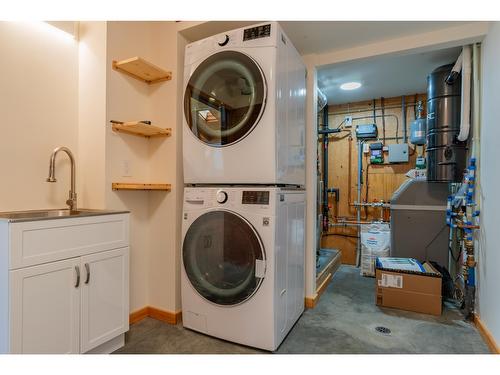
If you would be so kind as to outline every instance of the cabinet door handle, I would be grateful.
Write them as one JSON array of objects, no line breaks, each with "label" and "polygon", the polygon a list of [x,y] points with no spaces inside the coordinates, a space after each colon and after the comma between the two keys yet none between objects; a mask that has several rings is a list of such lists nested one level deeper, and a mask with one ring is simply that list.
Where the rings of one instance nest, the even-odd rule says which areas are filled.
[{"label": "cabinet door handle", "polygon": [[84,265],[86,270],[86,277],[85,284],[88,284],[90,280],[90,268],[88,263],[84,263],[86,264]]},{"label": "cabinet door handle", "polygon": [[79,266],[75,266],[75,270],[76,272],[77,278],[75,286],[75,288],[78,288],[80,284],[80,271]]}]

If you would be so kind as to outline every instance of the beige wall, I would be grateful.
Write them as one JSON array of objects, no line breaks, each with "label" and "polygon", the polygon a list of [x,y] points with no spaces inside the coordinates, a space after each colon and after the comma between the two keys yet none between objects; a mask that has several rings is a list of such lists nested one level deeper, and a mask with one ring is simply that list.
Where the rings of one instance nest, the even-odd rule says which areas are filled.
[{"label": "beige wall", "polygon": [[79,24],[79,93],[78,97],[79,103],[78,136],[79,151],[78,160],[78,199],[81,207],[101,209],[106,207],[105,196],[105,150],[106,144],[105,140],[106,122],[106,68],[105,64],[106,54],[106,40],[107,26],[105,22],[87,22]]},{"label": "beige wall", "polygon": [[155,239],[151,244],[151,255],[149,267],[149,293],[150,304],[158,308],[170,311],[181,311],[180,292],[180,263],[181,223],[183,188],[182,165],[182,103],[183,95],[178,95],[181,91],[183,83],[183,62],[185,41],[177,32],[175,22],[165,22],[154,24],[152,30],[162,48],[157,48],[158,60],[163,66],[172,71],[172,80],[164,84],[164,93],[151,98],[153,107],[161,117],[161,122],[172,129],[172,135],[167,142],[156,139],[151,141],[150,150],[151,174],[161,179],[172,184],[172,191],[167,194],[151,194],[149,199],[150,221],[150,236]]},{"label": "beige wall", "polygon": [[46,183],[50,154],[55,147],[63,145],[69,147],[77,157],[78,155],[78,43],[70,35],[41,22],[0,22],[0,50],[2,54],[0,61],[0,155],[0,211],[52,208],[64,208],[70,184],[69,161],[65,154],[59,154],[56,166],[57,183]]},{"label": "beige wall", "polygon": [[[107,188],[107,205],[111,208],[127,208],[131,210],[131,312],[148,304],[167,311],[180,311],[179,282],[177,271],[179,264],[179,236],[178,225],[182,208],[178,203],[178,195],[182,193],[183,186],[182,179],[177,180],[179,169],[179,142],[181,132],[177,125],[178,82],[182,82],[182,72],[177,65],[177,30],[174,22],[109,22],[108,26],[107,89],[107,120],[150,120],[159,126],[172,128],[172,136],[168,138],[147,139],[113,133],[108,125],[106,145],[107,187],[114,181],[128,181],[163,182],[172,184],[172,192],[114,192]],[[123,59],[134,56],[140,56],[172,72],[173,80],[149,86],[111,69],[111,61]],[[124,176],[123,165],[127,161],[130,166],[130,177]]]},{"label": "beige wall", "polygon": [[[177,70],[179,61],[177,31],[175,22],[82,22],[81,27],[81,42],[91,49],[85,56],[86,61],[81,60],[81,82],[95,82],[97,76],[101,78],[96,83],[96,96],[80,98],[80,103],[86,103],[96,109],[91,114],[81,111],[81,153],[87,156],[86,163],[90,179],[82,189],[87,201],[99,204],[102,200],[106,208],[131,210],[130,233],[130,310],[134,311],[148,305],[172,312],[180,310],[179,277],[180,213],[182,209],[182,162],[178,124],[180,103],[177,91],[182,80],[182,70]],[[172,81],[150,85],[113,70],[111,61],[124,59],[139,55],[159,66],[172,71]],[[109,120],[129,121],[138,120],[150,120],[158,126],[172,128],[172,137],[166,138],[150,139],[112,132]],[[163,182],[172,184],[172,192],[115,191],[111,189],[111,182]],[[90,176],[95,169],[97,174]],[[98,140],[92,143],[92,137]]]},{"label": "beige wall", "polygon": [[[149,201],[150,194],[167,194],[162,192],[124,191],[111,191],[112,182],[153,182],[157,179],[150,174],[149,142],[146,138],[112,132],[109,120],[129,121],[140,120],[151,120],[154,124],[161,125],[157,114],[152,111],[151,96],[161,94],[164,89],[163,84],[152,86],[118,72],[112,69],[112,60],[121,60],[136,56],[140,56],[151,61],[157,65],[162,65],[154,58],[151,28],[144,22],[107,22],[106,86],[106,120],[103,126],[106,130],[106,177],[105,188],[107,209],[127,209],[131,211],[130,220],[130,310],[134,311],[149,304],[149,288],[148,281],[150,250],[150,245],[154,239],[151,237],[149,227],[150,222]],[[129,163],[129,173],[124,173],[123,163]]]}]

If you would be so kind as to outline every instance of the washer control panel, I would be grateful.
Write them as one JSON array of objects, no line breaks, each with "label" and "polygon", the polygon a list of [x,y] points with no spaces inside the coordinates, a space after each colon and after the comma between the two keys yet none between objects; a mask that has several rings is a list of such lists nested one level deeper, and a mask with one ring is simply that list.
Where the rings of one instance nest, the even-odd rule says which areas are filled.
[{"label": "washer control panel", "polygon": [[242,194],[242,204],[250,204],[265,205],[269,205],[269,191],[243,191]]}]

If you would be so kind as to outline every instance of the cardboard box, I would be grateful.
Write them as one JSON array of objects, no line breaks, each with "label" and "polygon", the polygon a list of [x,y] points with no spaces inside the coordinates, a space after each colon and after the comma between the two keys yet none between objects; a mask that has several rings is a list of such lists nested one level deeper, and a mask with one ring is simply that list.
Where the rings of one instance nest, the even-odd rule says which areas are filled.
[{"label": "cardboard box", "polygon": [[411,311],[436,315],[441,315],[442,309],[442,275],[429,264],[425,264],[426,268],[432,272],[419,272],[399,270],[391,270],[377,267],[376,272],[376,303],[378,306],[394,308]]}]

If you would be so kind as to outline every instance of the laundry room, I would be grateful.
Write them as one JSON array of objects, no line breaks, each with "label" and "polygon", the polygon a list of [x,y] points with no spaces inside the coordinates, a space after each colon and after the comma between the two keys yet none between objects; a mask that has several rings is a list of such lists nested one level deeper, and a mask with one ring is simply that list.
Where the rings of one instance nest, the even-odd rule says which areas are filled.
[{"label": "laundry room", "polygon": [[484,21],[192,21],[186,20],[82,21],[0,21],[0,41],[8,52],[0,62],[3,98],[0,170],[7,176],[0,185],[0,354],[116,354],[110,358],[140,358],[132,354],[342,354],[499,354],[500,325],[497,293],[499,258],[495,245],[498,170],[495,165],[498,108],[500,22]]}]

